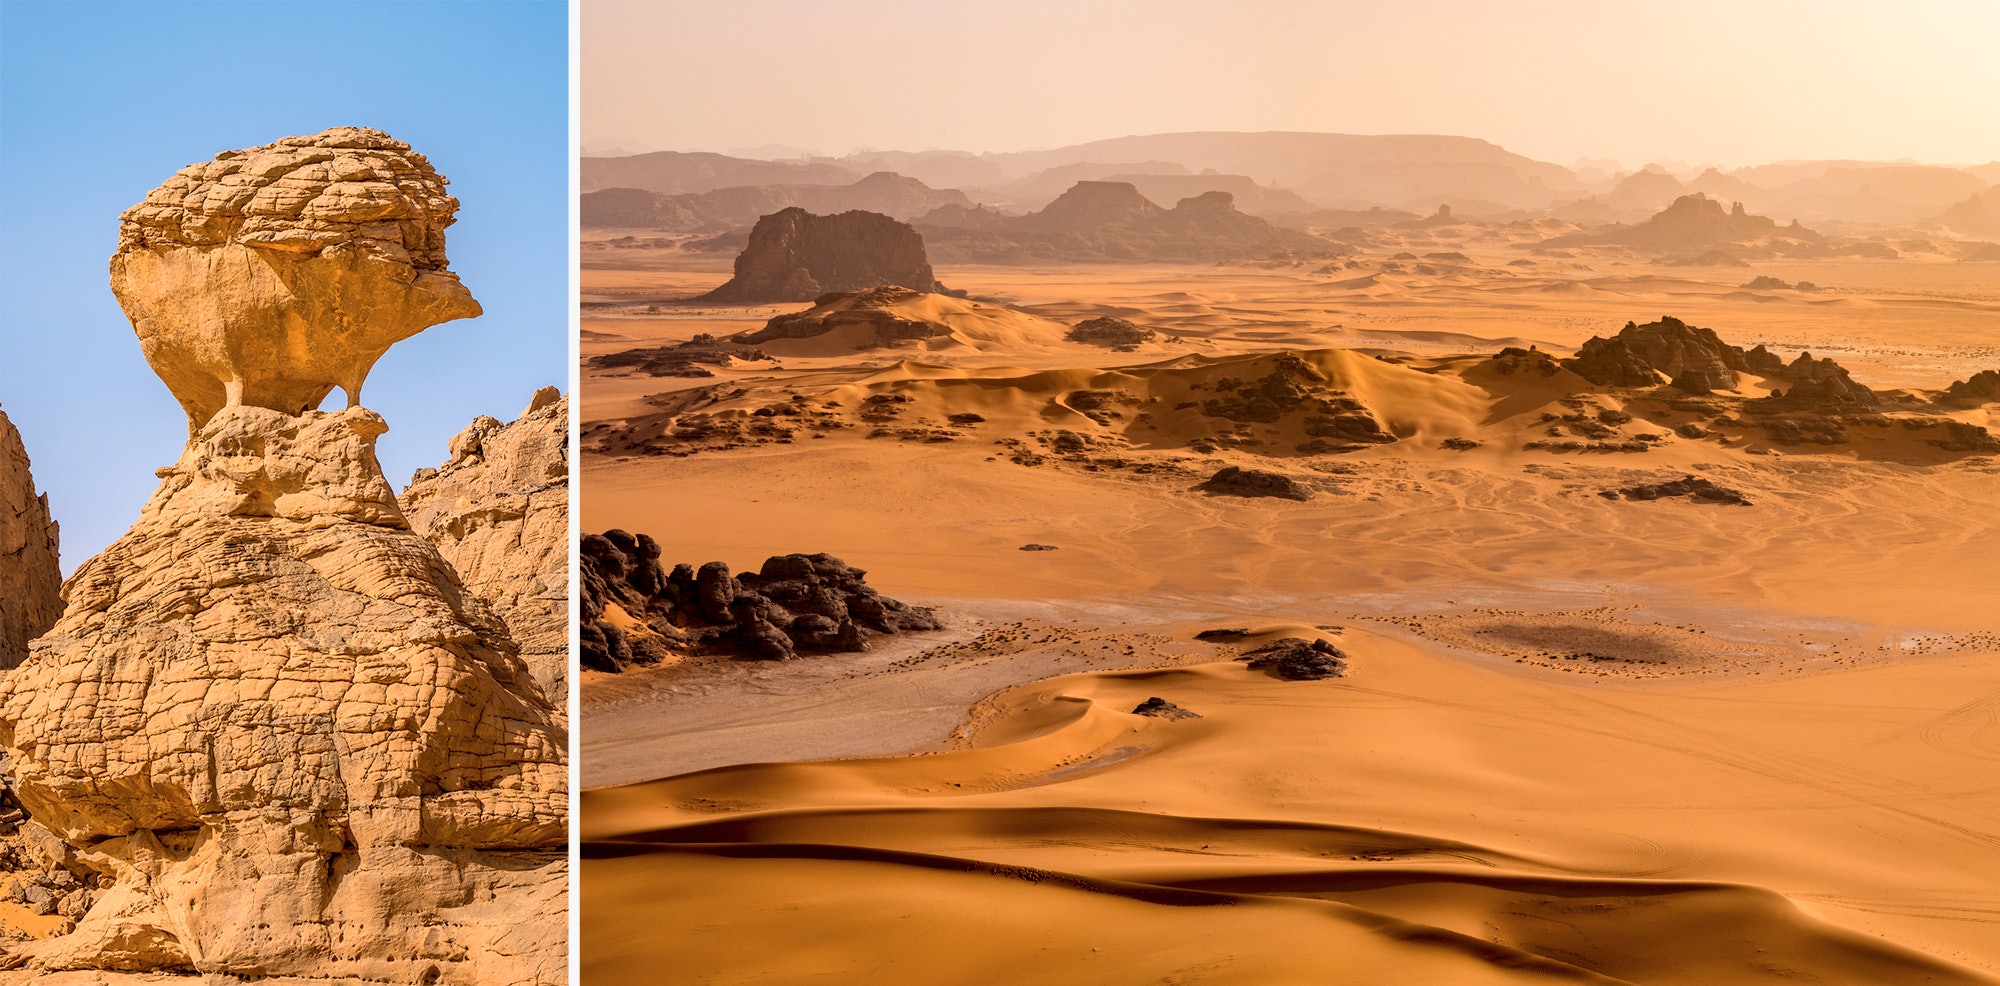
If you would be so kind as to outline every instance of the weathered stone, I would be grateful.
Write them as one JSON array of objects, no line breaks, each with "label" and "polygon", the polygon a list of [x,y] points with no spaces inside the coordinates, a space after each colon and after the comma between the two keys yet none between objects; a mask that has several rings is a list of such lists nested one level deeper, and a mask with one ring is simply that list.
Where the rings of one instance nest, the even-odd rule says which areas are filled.
[{"label": "weathered stone", "polygon": [[62,613],[57,524],[50,518],[46,494],[37,494],[22,437],[4,412],[0,412],[0,671],[14,667],[25,658],[29,642],[53,625]]},{"label": "weathered stone", "polygon": [[399,499],[412,528],[436,546],[468,588],[495,608],[559,718],[564,714],[568,683],[568,441],[569,401],[553,387],[543,387],[516,420],[504,425],[483,415],[451,441],[450,459],[414,479]]},{"label": "weathered stone", "polygon": [[270,145],[219,154],[214,161],[190,165],[123,214],[120,241],[110,265],[112,288],[138,333],[145,357],[187,412],[190,436],[225,405],[246,404],[295,414],[315,407],[338,385],[356,407],[363,381],[377,359],[393,344],[437,323],[481,314],[479,305],[446,265],[444,233],[460,205],[425,158],[381,131],[340,126],[309,137],[288,137]]},{"label": "weathered stone", "polygon": [[893,284],[915,291],[942,291],[927,258],[922,237],[910,226],[880,214],[856,210],[830,216],[816,215],[794,206],[759,219],[735,265],[732,280],[696,300],[728,304],[811,301],[826,293],[858,291]]}]

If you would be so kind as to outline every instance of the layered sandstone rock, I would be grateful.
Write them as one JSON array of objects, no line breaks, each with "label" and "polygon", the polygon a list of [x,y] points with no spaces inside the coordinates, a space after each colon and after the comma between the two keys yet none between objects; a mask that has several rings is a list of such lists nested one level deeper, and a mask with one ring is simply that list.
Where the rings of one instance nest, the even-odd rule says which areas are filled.
[{"label": "layered sandstone rock", "polygon": [[[262,264],[270,276],[326,277],[339,297],[375,300],[395,327],[366,345],[420,328],[428,314],[400,317],[391,299],[422,307],[420,263],[442,263],[442,240],[404,239],[408,259],[345,239],[354,252],[315,275],[305,244],[331,220],[316,217],[291,228],[242,222],[226,235],[207,225],[128,229],[121,293],[154,365],[172,386],[214,369],[163,351],[159,339],[201,339],[229,355],[243,399],[210,406],[200,388],[182,391],[194,433],[129,532],[77,570],[65,587],[67,611],[0,686],[0,742],[13,764],[15,794],[40,826],[103,886],[69,934],[19,949],[7,959],[35,970],[150,970],[389,983],[558,983],[565,978],[566,734],[505,626],[426,539],[411,529],[374,455],[385,421],[367,408],[303,412],[288,397],[328,383],[317,347],[336,354],[377,329],[336,316],[316,322],[229,266]],[[295,153],[389,151],[422,162],[385,136],[362,130],[275,144],[277,160]],[[160,321],[163,292],[143,279],[150,270],[193,301],[180,314],[211,306],[222,322]],[[323,159],[336,183],[359,181],[359,166]],[[222,299],[200,298],[203,272],[211,272]]]},{"label": "layered sandstone rock", "polygon": [[26,655],[28,643],[55,623],[62,610],[57,526],[49,514],[46,495],[37,494],[29,468],[29,460],[20,435],[4,412],[0,412],[0,671],[17,666]]},{"label": "layered sandstone rock", "polygon": [[551,386],[540,389],[518,419],[505,425],[483,414],[450,442],[450,458],[436,469],[421,469],[399,498],[411,527],[431,542],[474,593],[490,603],[507,626],[537,682],[561,714],[567,693],[568,637],[568,399]]},{"label": "layered sandstone rock", "polygon": [[187,166],[122,215],[118,250],[111,260],[111,286],[136,327],[143,353],[188,413],[190,435],[225,405],[246,404],[294,413],[316,407],[338,385],[356,407],[364,378],[388,346],[433,324],[480,314],[480,307],[447,266],[444,235],[459,206],[427,159],[381,131],[341,126],[309,137],[288,137],[267,146],[219,153],[214,160]]},{"label": "layered sandstone rock", "polygon": [[929,262],[922,237],[911,226],[876,213],[855,210],[826,217],[793,206],[757,220],[744,251],[736,259],[732,280],[697,300],[731,304],[812,301],[824,294],[895,285],[921,292],[942,291]]}]

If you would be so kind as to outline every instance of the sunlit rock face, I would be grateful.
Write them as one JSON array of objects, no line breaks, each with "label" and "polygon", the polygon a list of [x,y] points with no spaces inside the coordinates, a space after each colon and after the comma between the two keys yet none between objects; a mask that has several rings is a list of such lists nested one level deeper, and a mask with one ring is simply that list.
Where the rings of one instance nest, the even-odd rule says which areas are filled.
[{"label": "sunlit rock face", "polygon": [[379,130],[344,127],[233,152],[182,169],[121,216],[120,243],[110,265],[112,288],[138,333],[147,360],[186,410],[191,434],[225,405],[243,404],[294,413],[316,407],[337,386],[355,406],[368,371],[391,345],[437,323],[480,315],[482,309],[447,265],[444,236],[459,206],[427,159]]},{"label": "sunlit rock face", "polygon": [[[188,407],[192,436],[129,531],[67,580],[63,615],[0,686],[0,741],[14,765],[14,789],[36,825],[66,846],[103,888],[69,934],[24,946],[5,959],[33,970],[145,970],[403,983],[560,983],[565,975],[567,732],[500,615],[408,521],[374,454],[386,422],[367,407],[309,410],[339,373],[359,374],[389,344],[437,320],[425,305],[464,291],[440,267],[443,206],[413,213],[400,240],[360,223],[251,227],[247,212],[225,231],[186,206],[176,226],[148,204],[129,217],[113,277],[130,310],[173,296],[218,318],[135,322],[150,361]],[[326,150],[430,173],[419,155],[373,131],[340,130],[243,154],[301,160]],[[256,287],[263,276],[294,276],[361,305],[307,317],[297,296]],[[281,247],[241,242],[255,233],[334,232],[344,240],[280,239]],[[328,156],[327,190],[361,172]],[[226,375],[241,400],[208,402]],[[358,315],[378,311],[388,330]]]}]

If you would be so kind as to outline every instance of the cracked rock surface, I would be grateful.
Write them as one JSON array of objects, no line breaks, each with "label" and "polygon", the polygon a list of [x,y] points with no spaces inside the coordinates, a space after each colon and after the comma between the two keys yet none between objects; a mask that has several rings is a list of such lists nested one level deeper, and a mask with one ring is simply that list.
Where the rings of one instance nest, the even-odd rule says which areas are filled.
[{"label": "cracked rock surface", "polygon": [[436,469],[421,469],[399,498],[411,527],[437,547],[469,589],[491,604],[507,627],[535,679],[563,716],[568,685],[568,399],[552,387],[543,387],[515,421],[505,424],[483,414],[451,441],[449,459]]}]

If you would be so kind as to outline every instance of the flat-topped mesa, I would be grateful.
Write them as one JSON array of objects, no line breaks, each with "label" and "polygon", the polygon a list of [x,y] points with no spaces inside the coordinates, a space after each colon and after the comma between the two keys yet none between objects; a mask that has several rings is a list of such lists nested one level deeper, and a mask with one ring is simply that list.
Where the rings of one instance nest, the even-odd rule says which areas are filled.
[{"label": "flat-topped mesa", "polygon": [[111,286],[135,328],[146,358],[186,411],[191,437],[223,407],[243,404],[296,414],[317,406],[337,386],[356,407],[364,377],[388,347],[437,323],[480,315],[481,307],[447,266],[444,235],[460,205],[424,156],[378,130],[340,126],[309,137],[287,137],[269,145],[220,153],[212,160],[183,168],[121,216],[120,243],[110,262]]},{"label": "flat-topped mesa", "polygon": [[824,217],[794,206],[758,219],[744,251],[735,259],[733,279],[696,301],[729,304],[811,301],[827,293],[858,291],[892,284],[918,292],[943,292],[927,257],[924,241],[913,227],[884,215],[857,210]]}]

